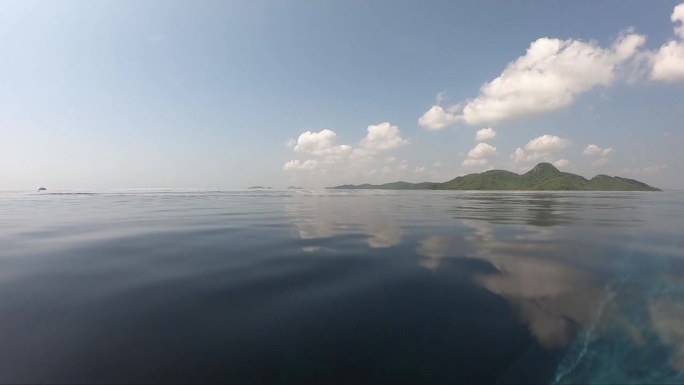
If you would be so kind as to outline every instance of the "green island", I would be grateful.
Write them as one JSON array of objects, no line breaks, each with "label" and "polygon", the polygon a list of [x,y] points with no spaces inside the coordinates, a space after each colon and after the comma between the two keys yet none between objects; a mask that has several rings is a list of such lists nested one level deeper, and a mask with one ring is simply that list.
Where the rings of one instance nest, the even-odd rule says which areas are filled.
[{"label": "green island", "polygon": [[635,180],[616,176],[598,175],[591,179],[587,179],[579,175],[561,171],[549,163],[540,163],[526,173],[520,175],[513,172],[502,170],[493,170],[461,176],[446,182],[433,182],[411,183],[402,181],[376,185],[367,184],[355,185],[343,185],[327,188],[330,189],[375,189],[398,190],[504,190],[531,191],[563,191],[567,190],[586,191],[663,191],[656,188]]}]

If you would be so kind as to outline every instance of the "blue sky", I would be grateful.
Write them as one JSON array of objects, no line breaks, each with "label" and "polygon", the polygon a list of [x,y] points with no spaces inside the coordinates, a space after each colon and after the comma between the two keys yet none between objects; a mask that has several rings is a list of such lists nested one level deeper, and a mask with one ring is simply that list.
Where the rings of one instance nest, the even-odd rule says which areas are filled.
[{"label": "blue sky", "polygon": [[684,6],[675,1],[527,2],[481,1],[462,2],[342,1],[0,1],[0,189],[75,189],[159,187],[240,188],[252,185],[321,187],[345,183],[407,181],[444,181],[463,174],[494,168],[523,172],[542,160],[556,163],[559,168],[589,177],[599,173],[631,177],[664,188],[684,188],[682,145],[684,130]]}]

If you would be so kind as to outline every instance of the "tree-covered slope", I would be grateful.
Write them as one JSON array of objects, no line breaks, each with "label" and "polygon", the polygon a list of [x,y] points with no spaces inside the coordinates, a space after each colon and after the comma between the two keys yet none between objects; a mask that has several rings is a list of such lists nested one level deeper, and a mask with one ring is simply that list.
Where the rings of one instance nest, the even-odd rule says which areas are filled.
[{"label": "tree-covered slope", "polygon": [[420,183],[396,182],[378,185],[365,184],[359,185],[343,185],[329,188],[334,189],[380,189],[403,190],[428,189],[435,190],[561,190],[600,191],[661,191],[640,181],[619,177],[613,177],[605,175],[598,175],[589,180],[579,175],[560,171],[549,163],[540,163],[527,173],[520,175],[509,171],[495,170],[461,176],[449,181],[441,183],[424,182]]}]

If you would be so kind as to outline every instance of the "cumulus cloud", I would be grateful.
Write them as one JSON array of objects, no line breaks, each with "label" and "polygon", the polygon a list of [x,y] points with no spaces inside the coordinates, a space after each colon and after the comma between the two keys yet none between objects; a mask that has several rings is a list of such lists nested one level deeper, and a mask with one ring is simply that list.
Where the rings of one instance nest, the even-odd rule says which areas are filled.
[{"label": "cumulus cloud", "polygon": [[538,162],[542,161],[547,162],[553,162],[553,152],[567,147],[572,144],[571,140],[552,135],[543,135],[529,141],[525,146],[524,149],[519,147],[515,151],[510,157],[514,164],[518,164],[528,162]]},{"label": "cumulus cloud", "polygon": [[[360,142],[358,147],[354,148],[349,145],[338,145],[335,143],[337,135],[335,132],[329,129],[324,129],[318,132],[307,131],[301,134],[297,140],[291,139],[287,144],[297,152],[322,157],[328,162],[341,160],[353,153],[357,155],[368,156],[380,152],[395,149],[408,143],[408,140],[402,138],[398,127],[386,122],[375,125],[371,125],[367,127],[367,134]],[[390,162],[394,161],[394,157],[388,157],[385,161]]]},{"label": "cumulus cloud", "polygon": [[671,40],[659,49],[652,58],[652,64],[651,77],[653,80],[666,81],[674,81],[684,79],[684,43],[673,40]]},{"label": "cumulus cloud", "polygon": [[522,148],[518,147],[515,151],[510,157],[512,161],[516,164],[524,162],[526,160],[526,156],[525,152]]},{"label": "cumulus cloud", "polygon": [[293,160],[289,161],[283,166],[283,170],[287,171],[304,170],[312,170],[316,168],[318,164],[318,161],[314,159],[315,160],[305,160],[307,161]]},{"label": "cumulus cloud", "polygon": [[492,128],[491,127],[489,128],[484,128],[477,131],[476,134],[475,140],[479,142],[480,142],[495,138],[497,136],[497,132]]},{"label": "cumulus cloud", "polygon": [[[302,133],[296,140],[292,139],[287,143],[294,153],[308,155],[308,160],[303,159],[293,160],[284,164],[282,168],[286,171],[309,171],[309,174],[300,174],[304,178],[315,178],[316,182],[310,180],[309,183],[320,183],[333,184],[341,182],[347,183],[374,182],[385,182],[389,179],[401,178],[408,169],[408,165],[405,161],[400,163],[392,154],[380,155],[408,144],[408,140],[402,138],[399,128],[387,122],[374,125],[368,125],[365,135],[356,146],[336,143],[337,134],[329,129],[324,129],[318,132],[307,131]],[[397,165],[394,167],[387,167],[383,169],[383,165]],[[372,176],[375,180],[368,180]]]},{"label": "cumulus cloud", "polygon": [[566,159],[561,159],[553,163],[554,166],[558,168],[562,168],[566,167],[571,163]]},{"label": "cumulus cloud", "polygon": [[425,171],[426,169],[426,167],[422,166],[418,167],[417,166],[414,170],[415,173],[421,173]]},{"label": "cumulus cloud", "polygon": [[419,118],[419,125],[429,130],[439,130],[457,122],[459,119],[457,116],[444,110],[440,105],[433,106]]},{"label": "cumulus cloud", "polygon": [[678,22],[683,23],[675,27],[675,33],[682,39],[684,39],[684,3],[681,3],[675,7],[671,16],[671,22]]},{"label": "cumulus cloud", "polygon": [[408,140],[402,138],[398,127],[391,125],[388,121],[377,125],[370,125],[367,129],[367,134],[365,138],[360,141],[360,148],[372,151],[382,151],[395,149],[408,143]]},{"label": "cumulus cloud", "polygon": [[333,130],[325,129],[318,132],[307,131],[301,134],[296,141],[290,141],[289,144],[294,147],[294,151],[318,156],[323,155],[332,155],[346,153],[350,152],[352,148],[348,145],[335,145],[336,134]]},{"label": "cumulus cloud", "polygon": [[599,157],[590,163],[594,166],[601,166],[607,163],[610,160],[606,157],[611,154],[614,150],[610,147],[606,148],[602,148],[599,146],[594,144],[590,144],[584,149],[583,154],[586,156],[595,157]]},{"label": "cumulus cloud", "polygon": [[554,158],[551,152],[528,152],[526,156],[525,160],[529,162],[553,162]]},{"label": "cumulus cloud", "polygon": [[538,152],[548,152],[557,150],[562,149],[573,143],[569,140],[553,135],[542,135],[530,141],[525,147],[528,150]]},{"label": "cumulus cloud", "polygon": [[577,96],[599,85],[608,86],[613,82],[621,65],[634,56],[645,41],[645,36],[629,32],[623,34],[608,48],[602,48],[595,43],[571,39],[565,40],[550,38],[541,38],[531,43],[525,55],[508,64],[499,77],[485,84],[481,87],[479,96],[465,102],[460,114],[451,107],[446,110],[439,106],[434,106],[422,116],[419,122],[423,127],[430,129],[439,129],[459,121],[472,125],[502,122],[537,115],[555,110],[571,105]]},{"label": "cumulus cloud", "polygon": [[498,156],[498,152],[496,148],[486,143],[479,143],[473,148],[468,152],[467,157],[462,163],[464,166],[483,165],[487,164],[491,159]]},{"label": "cumulus cloud", "polygon": [[473,148],[469,152],[467,157],[480,159],[485,158],[490,158],[494,157],[498,155],[497,151],[495,147],[485,143],[479,143]]},{"label": "cumulus cloud", "polygon": [[598,146],[593,144],[589,144],[585,149],[583,152],[584,155],[591,156],[606,156],[610,154],[614,151],[611,147],[606,148],[602,148]]},{"label": "cumulus cloud", "polygon": [[650,75],[653,80],[672,82],[670,81],[684,80],[684,2],[675,7],[671,16],[671,21],[678,24],[675,27],[675,35],[679,38],[670,40],[651,56],[651,71]]}]

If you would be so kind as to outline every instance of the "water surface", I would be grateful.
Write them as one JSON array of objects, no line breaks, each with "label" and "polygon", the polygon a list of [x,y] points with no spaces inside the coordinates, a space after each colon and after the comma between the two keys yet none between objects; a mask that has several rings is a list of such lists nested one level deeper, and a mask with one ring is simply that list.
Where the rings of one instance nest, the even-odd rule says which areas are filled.
[{"label": "water surface", "polygon": [[371,190],[223,191],[150,190],[40,193],[0,192],[0,382],[67,382],[408,383],[471,383],[684,382],[684,193],[376,191]]}]

